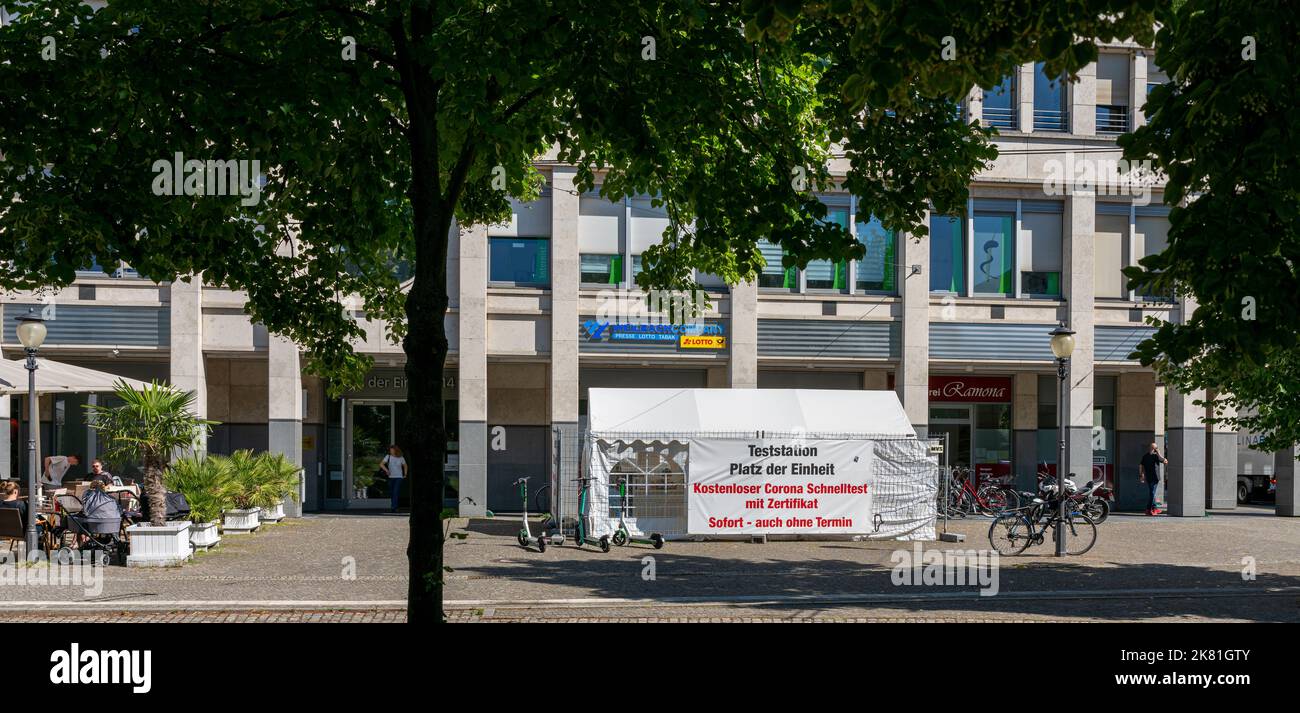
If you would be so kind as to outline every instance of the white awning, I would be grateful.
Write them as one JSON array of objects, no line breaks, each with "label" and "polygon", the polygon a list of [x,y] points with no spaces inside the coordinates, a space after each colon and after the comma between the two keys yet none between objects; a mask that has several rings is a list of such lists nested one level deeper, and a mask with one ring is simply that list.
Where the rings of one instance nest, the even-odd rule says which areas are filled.
[{"label": "white awning", "polygon": [[787,389],[637,389],[591,388],[588,393],[588,426],[592,436],[626,438],[634,435],[647,441],[659,436],[680,437],[754,433],[828,435],[902,438],[916,435],[894,391]]},{"label": "white awning", "polygon": [[[119,381],[124,381],[137,391],[145,386],[143,382],[96,370],[38,358],[38,368],[36,372],[36,389],[39,394],[62,393],[92,393],[113,391]],[[28,372],[25,367],[26,359],[14,360],[0,360],[0,395],[22,395],[28,392]]]}]

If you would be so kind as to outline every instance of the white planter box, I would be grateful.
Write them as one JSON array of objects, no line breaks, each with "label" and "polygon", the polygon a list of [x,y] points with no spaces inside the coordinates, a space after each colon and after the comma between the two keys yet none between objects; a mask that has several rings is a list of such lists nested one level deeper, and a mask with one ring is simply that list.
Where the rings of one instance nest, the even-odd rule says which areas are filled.
[{"label": "white planter box", "polygon": [[223,513],[222,533],[227,535],[246,534],[255,531],[260,525],[260,508],[252,508],[245,510],[228,510]]},{"label": "white planter box", "polygon": [[192,557],[193,550],[190,543],[191,522],[187,521],[168,522],[161,526],[142,524],[132,525],[126,529],[130,544],[130,552],[127,559],[127,566],[134,567],[165,566],[175,566],[181,564]]},{"label": "white planter box", "polygon": [[219,531],[219,522],[215,520],[207,523],[192,523],[190,531],[190,541],[196,550],[206,550],[219,544],[221,538]]},{"label": "white planter box", "polygon": [[266,508],[262,509],[259,517],[261,522],[278,522],[285,518],[284,505],[282,501],[271,508]]}]

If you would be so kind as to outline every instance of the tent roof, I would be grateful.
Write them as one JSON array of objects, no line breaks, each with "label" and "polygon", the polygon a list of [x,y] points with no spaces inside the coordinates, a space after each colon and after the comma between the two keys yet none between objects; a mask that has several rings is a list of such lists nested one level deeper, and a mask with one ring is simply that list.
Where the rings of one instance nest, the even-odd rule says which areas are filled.
[{"label": "tent roof", "polygon": [[895,391],[788,389],[738,389],[590,388],[588,398],[588,428],[594,436],[635,436],[639,437],[743,434],[762,431],[817,436],[849,435],[885,437],[916,437]]},{"label": "tent roof", "polygon": [[[96,370],[64,363],[38,358],[38,368],[36,372],[36,389],[39,394],[60,393],[89,393],[114,391],[117,381],[124,381],[135,389],[140,389],[146,386],[143,382]],[[27,394],[28,373],[25,367],[26,359],[12,360],[0,359],[0,395]]]}]

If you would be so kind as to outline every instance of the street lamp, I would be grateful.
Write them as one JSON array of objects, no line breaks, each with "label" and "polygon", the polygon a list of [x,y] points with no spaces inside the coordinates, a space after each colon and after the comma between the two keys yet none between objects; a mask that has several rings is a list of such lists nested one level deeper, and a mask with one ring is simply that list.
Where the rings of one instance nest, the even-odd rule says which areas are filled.
[{"label": "street lamp", "polygon": [[1059,514],[1055,535],[1056,541],[1056,556],[1066,556],[1065,528],[1066,508],[1065,486],[1067,441],[1066,408],[1065,404],[1067,380],[1069,372],[1069,361],[1075,345],[1074,331],[1067,328],[1063,321],[1049,334],[1051,349],[1057,360],[1057,371],[1059,384],[1058,399],[1058,446],[1057,491]]},{"label": "street lamp", "polygon": [[38,365],[36,358],[37,351],[44,342],[47,331],[44,320],[30,310],[27,314],[18,318],[17,336],[27,355],[26,368],[29,372],[28,402],[29,406],[28,426],[29,432],[28,447],[29,465],[27,493],[28,519],[25,533],[26,537],[27,557],[31,558],[38,548],[38,540],[36,524],[39,508],[39,501],[37,497],[38,459],[36,449],[36,437],[39,421],[38,403],[36,393],[36,372]]}]

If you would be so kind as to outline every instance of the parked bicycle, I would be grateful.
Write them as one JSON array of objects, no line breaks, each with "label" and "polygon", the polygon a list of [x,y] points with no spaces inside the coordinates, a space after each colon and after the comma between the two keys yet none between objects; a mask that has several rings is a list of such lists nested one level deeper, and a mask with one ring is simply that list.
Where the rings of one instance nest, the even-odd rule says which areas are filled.
[{"label": "parked bicycle", "polygon": [[1087,514],[1076,508],[1074,502],[1067,503],[1065,521],[1061,519],[1059,501],[1037,497],[1030,493],[1023,493],[1031,499],[1025,507],[999,515],[990,526],[988,537],[991,547],[1001,555],[1006,556],[1018,555],[1030,546],[1042,545],[1050,532],[1052,541],[1056,542],[1057,523],[1063,523],[1066,555],[1083,555],[1095,545],[1097,537],[1096,523]]},{"label": "parked bicycle", "polygon": [[957,466],[948,474],[946,487],[940,487],[938,508],[949,517],[960,518],[973,514],[986,515],[995,515],[1019,507],[1020,501],[1019,494],[1003,479],[990,479],[976,487],[973,482],[970,469],[964,466]]},{"label": "parked bicycle", "polygon": [[[1108,517],[1110,509],[1109,497],[1111,492],[1101,477],[1087,482],[1081,492],[1077,487],[1073,479],[1068,477],[1064,480],[1066,492],[1076,508],[1087,514],[1098,524],[1104,522]],[[1038,475],[1038,496],[1044,498],[1054,497],[1056,486],[1056,477],[1047,471],[1045,463],[1040,463]]]}]

